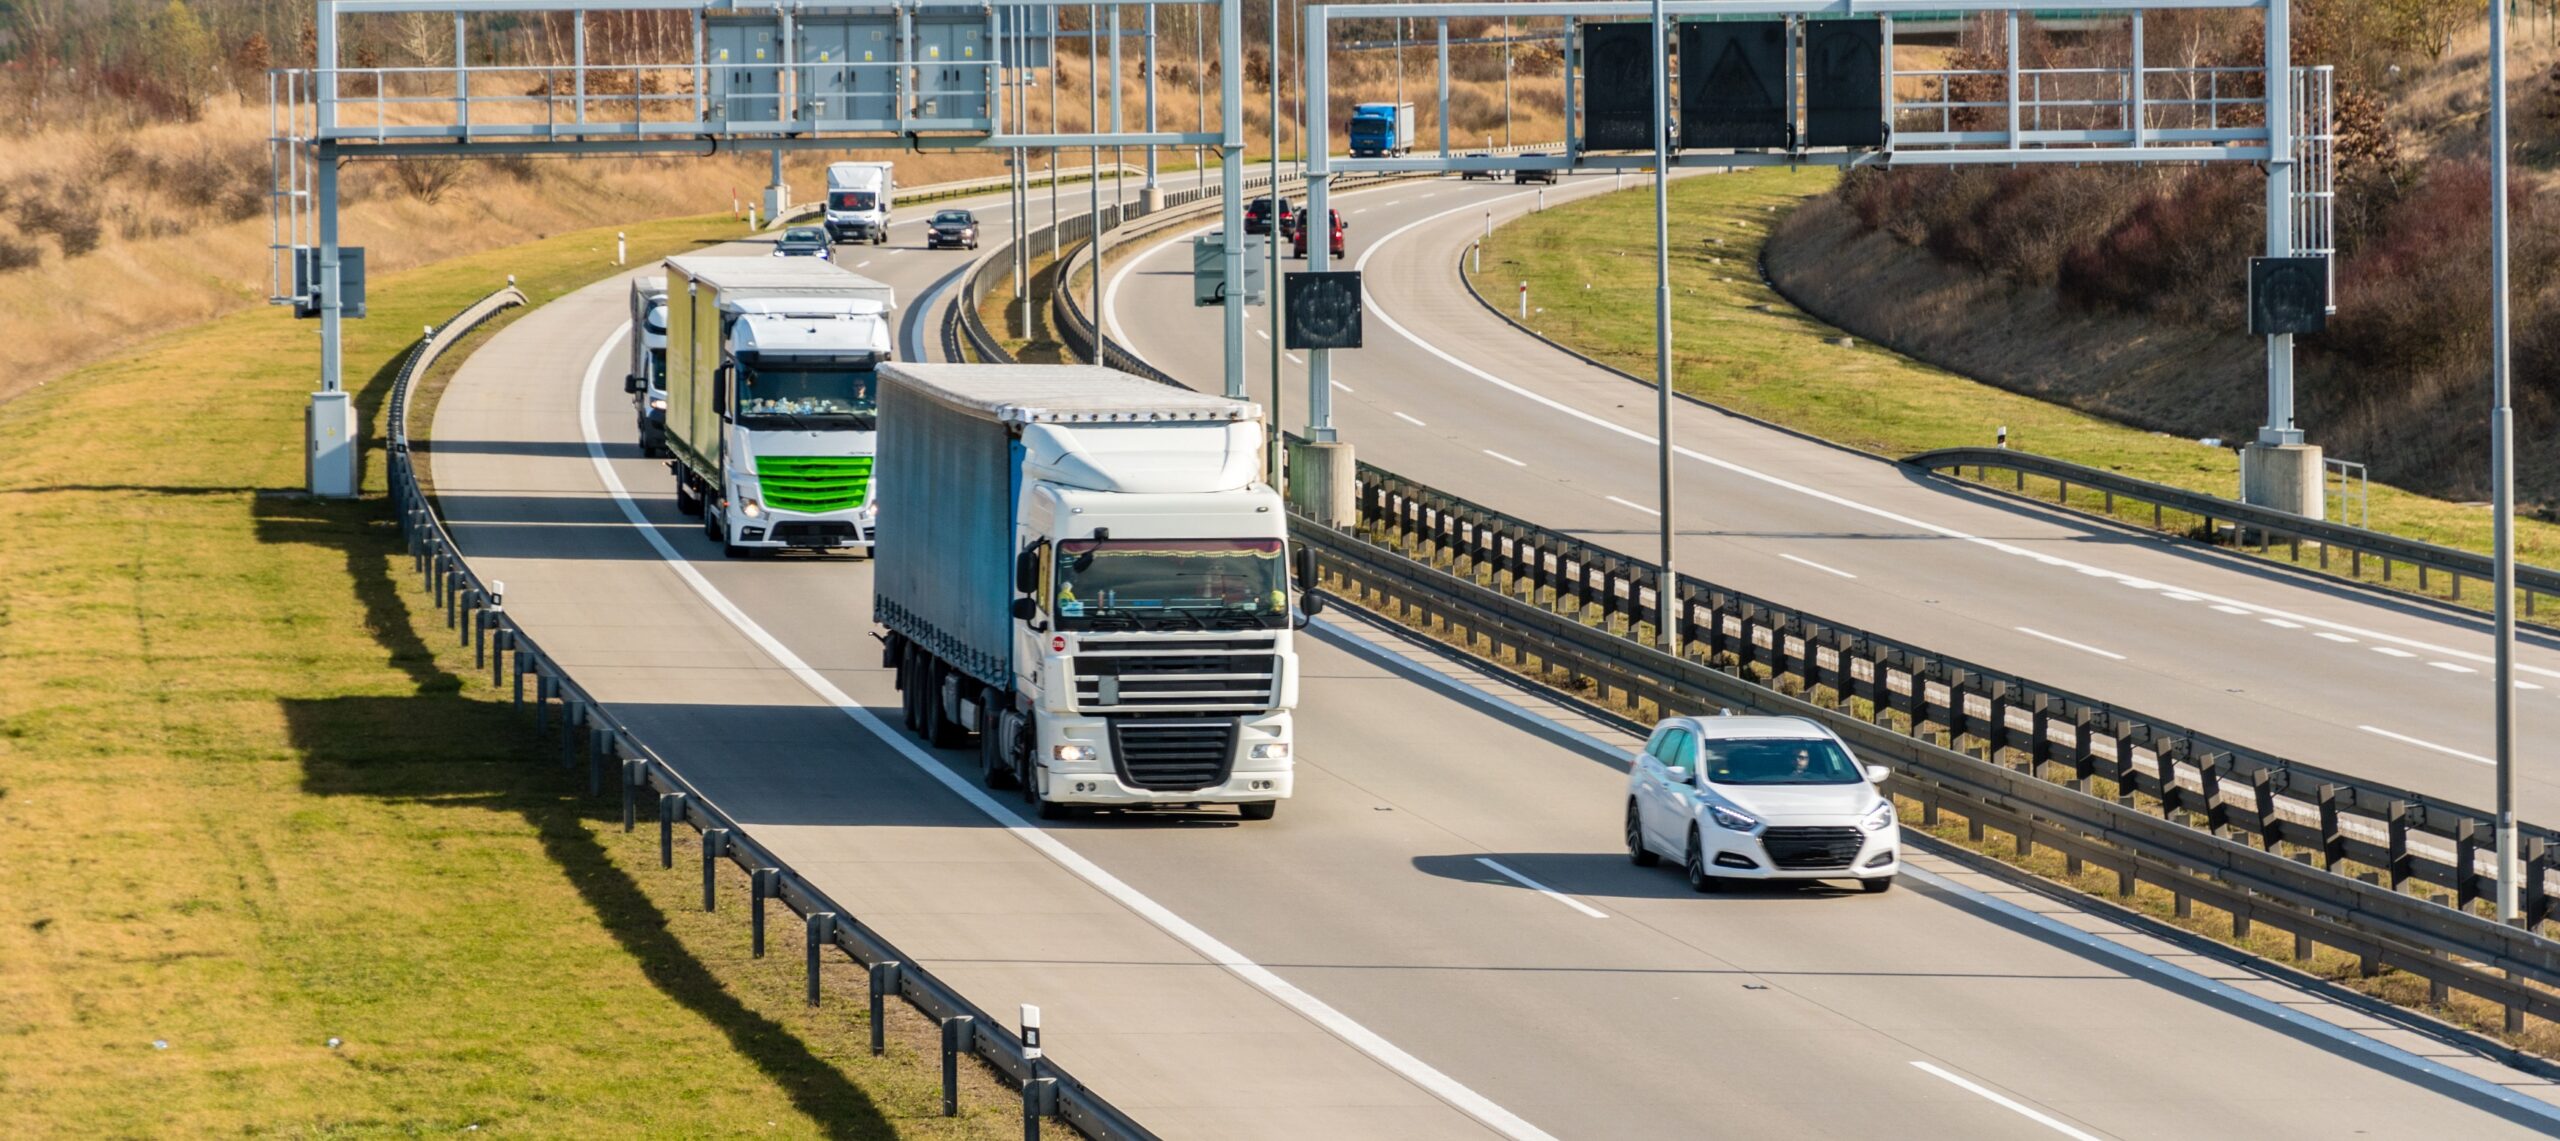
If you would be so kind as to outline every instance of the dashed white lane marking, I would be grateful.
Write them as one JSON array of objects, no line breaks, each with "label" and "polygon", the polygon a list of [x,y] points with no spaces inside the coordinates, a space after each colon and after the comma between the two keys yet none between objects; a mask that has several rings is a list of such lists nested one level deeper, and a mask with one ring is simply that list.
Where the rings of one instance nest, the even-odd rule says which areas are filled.
[{"label": "dashed white lane marking", "polygon": [[629,327],[627,321],[592,357],[579,397],[583,433],[589,459],[628,523],[689,588],[811,691],[897,752],[903,759],[1026,844],[1208,960],[1285,1005],[1418,1086],[1503,1135],[1523,1141],[1555,1141],[1552,1136],[1432,1066],[1209,934],[963,779],[833,683],[744,612],[679,553],[641,511],[605,455],[596,416],[596,390],[602,370]]},{"label": "dashed white lane marking", "polygon": [[2317,631],[2315,636],[2329,641],[2346,644],[2354,644],[2360,640],[2350,636],[2327,631]]},{"label": "dashed white lane marking", "polygon": [[1418,427],[1426,426],[1424,422],[1408,414],[1399,411],[1392,414],[1398,418],[1406,421]]},{"label": "dashed white lane marking", "polygon": [[2477,672],[2474,668],[2454,663],[2442,661],[2429,661],[2428,666],[2449,672],[2468,674]]},{"label": "dashed white lane marking", "polygon": [[1484,454],[1515,466],[1523,467],[1527,466],[1525,462],[1489,449],[1483,449]]},{"label": "dashed white lane marking", "polygon": [[2358,725],[2360,730],[2424,749],[2485,765],[2495,765],[2495,760],[2369,725]]},{"label": "dashed white lane marking", "polygon": [[2077,1141],[2102,1141],[2098,1137],[2055,1118],[2050,1115],[1926,1061],[1915,1060],[1910,1064],[1921,1070],[1984,1098]]},{"label": "dashed white lane marking", "polygon": [[2012,628],[2025,634],[2054,643],[2115,660],[2127,660],[2125,655],[2068,639],[2023,626],[2017,626]]},{"label": "dashed white lane marking", "polygon": [[2200,600],[2198,596],[2176,591],[2169,591],[2164,593],[2162,597],[2169,600],[2181,602],[2192,602]]},{"label": "dashed white lane marking", "polygon": [[2514,688],[2521,690],[2539,690],[2545,687],[2535,683],[2519,680],[2514,683]]},{"label": "dashed white lane marking", "polygon": [[2374,646],[2370,647],[2374,652],[2397,658],[2413,658],[2417,655],[2409,651],[2390,646]]},{"label": "dashed white lane marking", "polygon": [[1330,386],[1346,393],[1355,392],[1352,387],[1337,380],[1329,380]]},{"label": "dashed white lane marking", "polygon": [[1822,572],[1849,579],[1856,579],[1857,575],[1788,553],[1780,552],[1781,558]]},{"label": "dashed white lane marking", "polygon": [[2294,622],[2277,618],[2261,618],[2263,623],[2282,629],[2299,629],[2303,628],[2301,623]]},{"label": "dashed white lane marking", "polygon": [[1556,891],[1490,858],[1478,857],[1476,861],[1506,878],[1538,892],[1590,917],[1600,919],[1608,918],[1607,914],[1572,897]]},{"label": "dashed white lane marking", "polygon": [[858,269],[867,267],[872,264],[872,260],[863,260],[854,267]]},{"label": "dashed white lane marking", "polygon": [[1653,508],[1613,495],[1604,497],[1611,501],[1652,516],[1659,517],[1661,512]]},{"label": "dashed white lane marking", "polygon": [[1296,354],[1292,353],[1284,354],[1287,360],[1295,364],[1304,365],[1305,361]]},{"label": "dashed white lane marking", "polygon": [[2214,611],[2235,615],[2247,615],[2253,613],[2249,609],[2235,605],[2217,604],[2211,607]]},{"label": "dashed white lane marking", "polygon": [[1255,331],[1258,336],[1267,341],[1271,339],[1270,335],[1267,330],[1257,329]]}]

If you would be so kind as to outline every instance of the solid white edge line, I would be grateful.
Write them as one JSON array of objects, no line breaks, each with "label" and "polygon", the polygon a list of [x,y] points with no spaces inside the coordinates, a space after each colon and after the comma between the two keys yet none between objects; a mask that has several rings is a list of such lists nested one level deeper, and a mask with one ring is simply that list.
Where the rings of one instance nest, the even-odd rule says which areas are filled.
[{"label": "solid white edge line", "polygon": [[1780,552],[1780,558],[1846,579],[1856,579],[1857,575],[1788,553]]},{"label": "solid white edge line", "polygon": [[2099,1137],[2075,1127],[2036,1109],[1966,1078],[1924,1060],[1913,1060],[1910,1065],[2068,1136],[2083,1141],[2103,1141]]},{"label": "solid white edge line", "polygon": [[1490,858],[1477,856],[1476,861],[1506,878],[1549,897],[1590,917],[1600,919],[1608,918],[1607,914],[1568,895],[1557,891]]},{"label": "solid white edge line", "polygon": [[1657,518],[1662,514],[1659,510],[1613,495],[1604,496],[1611,501]]},{"label": "solid white edge line", "polygon": [[2014,626],[2016,631],[2057,644],[2116,660],[2127,660],[2125,655],[2078,642],[2024,626]]},{"label": "solid white edge line", "polygon": [[1417,427],[1422,427],[1427,426],[1424,421],[1403,412],[1399,411],[1393,413],[1393,415]]},{"label": "solid white edge line", "polygon": [[2370,725],[2358,725],[2360,730],[2417,747],[2480,764],[2494,766],[2496,762],[2492,759]]},{"label": "solid white edge line", "polygon": [[1496,451],[1489,449],[1483,449],[1484,454],[1515,466],[1524,467],[1528,466],[1525,462]]},{"label": "solid white edge line", "polygon": [[[1864,503],[1760,471],[1676,444],[1673,450],[1683,457],[1805,496],[1930,533],[2094,575],[2123,579],[2138,577],[2084,563],[2042,555],[2005,541],[1992,539]],[[1468,374],[1539,405],[1649,445],[1659,442],[1651,435],[1521,386],[1466,362],[1412,332],[1396,320],[1373,293],[1366,312],[1421,349]],[[2488,655],[2451,649],[2413,639],[2258,604],[2245,603],[2192,588],[2166,585],[2168,589],[2219,604],[2245,607],[2249,611],[2422,649],[2428,653],[2482,662],[2491,661]],[[1479,210],[1532,192],[1526,191],[1473,202],[1418,219],[1384,235],[1364,250],[1353,267],[1364,272],[1371,257],[1407,232],[1455,214]],[[2518,663],[2516,669],[2559,679],[2560,670]]]},{"label": "solid white edge line", "polygon": [[1528,1141],[1553,1141],[1552,1136],[1407,1052],[1326,1003],[1256,963],[1117,878],[1102,867],[966,782],[824,677],[742,611],[673,548],[637,506],[604,454],[593,398],[613,348],[630,327],[626,320],[592,358],[579,392],[581,426],[589,459],[626,520],[697,595],[815,694],[897,752],[904,759],[1035,850],[1198,953],[1465,1114],[1505,1136]]},{"label": "solid white edge line", "polygon": [[[2523,1096],[2496,1083],[2301,1011],[2284,1002],[2259,996],[2040,913],[1905,863],[1900,876],[2047,934],[2059,942],[2172,984],[2169,988],[2205,1005],[2279,1022],[2336,1047],[2337,1056],[2379,1070],[2398,1069],[2462,1091],[2475,1099],[2497,1102],[2560,1126],[2560,1106]],[[1359,657],[1592,756],[1624,765],[1633,746],[1623,746],[1574,728],[1404,658],[1347,631],[1329,619],[1316,618],[1310,627],[1319,637]]]}]

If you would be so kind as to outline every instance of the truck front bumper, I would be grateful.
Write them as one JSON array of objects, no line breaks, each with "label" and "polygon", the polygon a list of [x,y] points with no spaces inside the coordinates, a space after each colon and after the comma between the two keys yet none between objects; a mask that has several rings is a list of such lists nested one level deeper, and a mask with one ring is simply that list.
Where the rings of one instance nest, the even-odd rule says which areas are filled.
[{"label": "truck front bumper", "polygon": [[[1293,793],[1293,761],[1287,754],[1292,742],[1291,720],[1286,711],[1256,716],[1204,715],[1200,720],[1234,723],[1225,761],[1209,784],[1170,788],[1161,771],[1150,771],[1145,762],[1125,763],[1113,753],[1118,739],[1108,718],[1088,715],[1044,716],[1038,729],[1034,755],[1042,761],[1035,774],[1044,798],[1057,803],[1102,806],[1139,807],[1253,803],[1288,799]],[[1091,749],[1090,760],[1063,762],[1053,759],[1058,745]],[[1281,756],[1267,756],[1276,748]],[[1255,757],[1258,746],[1265,756]]]},{"label": "truck front bumper", "polygon": [[824,516],[806,516],[791,512],[769,510],[760,518],[736,518],[727,521],[733,533],[732,544],[739,547],[767,550],[868,550],[874,546],[876,531],[876,512],[868,508],[856,512]]}]

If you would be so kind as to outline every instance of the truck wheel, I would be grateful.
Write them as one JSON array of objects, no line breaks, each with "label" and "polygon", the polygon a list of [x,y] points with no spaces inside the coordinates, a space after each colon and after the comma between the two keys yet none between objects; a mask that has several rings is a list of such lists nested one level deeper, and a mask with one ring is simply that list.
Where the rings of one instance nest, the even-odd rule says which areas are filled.
[{"label": "truck wheel", "polygon": [[1011,754],[1013,735],[1019,731],[1013,716],[1009,713],[1000,715],[999,732],[986,735],[981,747],[982,781],[990,789],[1000,790],[1013,787],[1016,781],[1015,760]]},{"label": "truck wheel", "polygon": [[1242,819],[1254,821],[1266,821],[1274,818],[1278,805],[1278,801],[1247,802],[1238,806]]},{"label": "truck wheel", "polygon": [[704,506],[702,498],[694,492],[689,478],[680,471],[676,477],[676,505],[680,514],[687,516],[697,516],[702,514]]},{"label": "truck wheel", "polygon": [[926,673],[928,683],[920,697],[924,706],[925,736],[929,744],[937,748],[954,748],[966,743],[967,732],[946,713],[944,692],[949,683],[950,671],[936,659]]},{"label": "truck wheel", "polygon": [[918,669],[919,652],[910,646],[905,652],[898,667],[897,676],[902,702],[902,721],[909,730],[921,732],[922,726],[920,695],[923,688]]}]

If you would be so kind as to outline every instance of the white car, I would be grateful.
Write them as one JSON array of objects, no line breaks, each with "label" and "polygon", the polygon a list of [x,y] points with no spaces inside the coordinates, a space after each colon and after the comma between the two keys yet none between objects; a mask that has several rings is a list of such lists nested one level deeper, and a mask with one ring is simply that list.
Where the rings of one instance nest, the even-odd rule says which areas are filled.
[{"label": "white car", "polygon": [[1624,833],[1630,857],[1639,866],[1654,866],[1664,854],[1680,859],[1692,887],[1701,893],[1718,891],[1730,880],[1855,880],[1868,893],[1888,891],[1899,868],[1899,829],[1893,804],[1877,787],[1890,773],[1884,766],[1860,766],[1836,735],[1804,718],[1723,716],[1663,718],[1631,767]]}]

